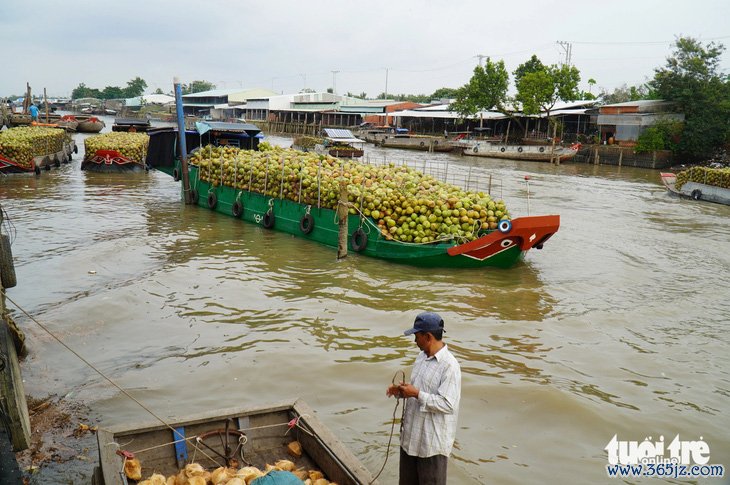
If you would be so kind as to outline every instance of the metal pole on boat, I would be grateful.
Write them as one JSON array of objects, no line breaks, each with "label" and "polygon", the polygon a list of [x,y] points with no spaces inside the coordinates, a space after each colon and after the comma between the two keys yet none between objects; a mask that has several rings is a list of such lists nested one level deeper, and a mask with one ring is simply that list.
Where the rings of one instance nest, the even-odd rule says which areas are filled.
[{"label": "metal pole on boat", "polygon": [[529,182],[530,176],[525,174],[524,178],[526,183],[527,193],[527,214],[529,217],[530,213],[530,199]]},{"label": "metal pole on boat", "polygon": [[347,255],[348,219],[348,198],[347,183],[343,176],[340,177],[339,186],[340,192],[337,210],[338,222],[338,243],[337,260],[344,259]]},{"label": "metal pole on boat", "polygon": [[186,138],[183,107],[182,104],[182,88],[179,80],[176,76],[173,81],[175,93],[178,130],[179,156],[180,156],[184,200],[186,204],[192,204],[192,195],[190,189],[190,182],[187,161]]}]

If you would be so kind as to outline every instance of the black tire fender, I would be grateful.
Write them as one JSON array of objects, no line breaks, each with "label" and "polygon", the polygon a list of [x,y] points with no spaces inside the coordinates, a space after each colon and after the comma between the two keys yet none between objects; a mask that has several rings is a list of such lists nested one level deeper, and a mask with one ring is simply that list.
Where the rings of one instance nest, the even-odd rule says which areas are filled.
[{"label": "black tire fender", "polygon": [[366,233],[360,228],[359,228],[353,232],[351,236],[350,242],[353,250],[357,252],[361,252],[366,248],[368,241],[368,237]]},{"label": "black tire fender", "polygon": [[262,224],[265,228],[270,229],[274,227],[275,221],[275,216],[272,210],[268,210],[265,214],[262,220]]},{"label": "black tire fender", "polygon": [[545,149],[543,148],[545,147],[540,147],[539,150],[540,153],[543,153]]},{"label": "black tire fender", "polygon": [[692,199],[697,200],[701,200],[702,198],[702,193],[700,189],[694,189],[691,193],[691,195]]},{"label": "black tire fender", "polygon": [[173,169],[172,174],[174,181],[176,182],[180,180],[180,176],[178,168],[177,167]]},{"label": "black tire fender", "polygon": [[232,207],[232,212],[233,216],[239,218],[243,213],[244,208],[243,204],[240,200],[236,200],[233,204]]},{"label": "black tire fender", "polygon": [[505,152],[506,148],[505,150],[505,147],[501,147],[500,150],[501,152]]},{"label": "black tire fender", "polygon": [[41,170],[39,166],[37,164],[34,168],[34,171],[36,175],[40,175],[41,174]]},{"label": "black tire fender", "polygon": [[517,150],[517,151],[521,153],[523,150],[523,148],[522,147],[518,147]]},{"label": "black tire fender", "polygon": [[17,284],[17,279],[14,266],[9,235],[2,234],[0,238],[0,280],[4,288],[14,288]]},{"label": "black tire fender", "polygon": [[421,148],[422,147],[426,145],[425,144],[422,140],[420,143]]},{"label": "black tire fender", "polygon": [[303,234],[307,234],[311,233],[314,228],[315,223],[312,214],[305,214],[300,218],[299,229]]},{"label": "black tire fender", "polygon": [[192,203],[197,205],[199,200],[199,194],[197,190],[196,189],[192,189],[191,192],[191,199]]},{"label": "black tire fender", "polygon": [[479,153],[477,152],[479,151],[477,146],[474,146],[472,150],[474,154],[475,153]]},{"label": "black tire fender", "polygon": [[207,197],[207,204],[210,209],[215,209],[215,208],[217,204],[217,197],[215,193],[214,192],[210,192]]}]

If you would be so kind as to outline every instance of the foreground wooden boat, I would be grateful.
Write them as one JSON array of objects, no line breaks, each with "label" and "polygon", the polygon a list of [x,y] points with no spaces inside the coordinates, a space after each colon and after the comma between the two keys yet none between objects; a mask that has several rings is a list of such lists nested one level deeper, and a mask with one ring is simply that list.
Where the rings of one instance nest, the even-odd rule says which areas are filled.
[{"label": "foreground wooden boat", "polygon": [[683,184],[681,189],[676,189],[676,175],[673,173],[667,173],[661,172],[660,177],[662,182],[666,188],[671,194],[684,198],[696,200],[703,200],[726,205],[730,205],[730,189],[706,184],[689,181]]},{"label": "foreground wooden boat", "polygon": [[[425,267],[462,268],[491,267],[508,268],[520,261],[531,248],[541,249],[546,241],[560,228],[560,215],[530,216],[500,222],[496,229],[468,243],[460,244],[453,239],[447,241],[424,244],[410,244],[386,238],[371,218],[351,214],[348,218],[348,248],[352,251],[393,262]],[[198,167],[192,165],[188,168],[194,204],[263,226],[336,248],[338,244],[339,229],[333,209],[308,205],[284,198],[273,198],[259,193],[201,180]],[[180,163],[174,155],[175,149],[176,131],[169,129],[150,132],[150,143],[147,162],[150,166],[172,175],[176,180],[180,180],[181,168]]]},{"label": "foreground wooden boat", "polygon": [[505,159],[549,162],[552,154],[553,159],[557,159],[561,162],[567,161],[573,159],[582,145],[576,143],[570,147],[555,146],[554,153],[551,146],[547,145],[518,145],[483,142],[475,142],[469,146],[463,147],[463,155]]},{"label": "foreground wooden boat", "polygon": [[[233,458],[243,467],[246,462],[261,469],[281,459],[292,460],[297,467],[321,470],[328,479],[341,485],[368,485],[373,479],[370,473],[360,462],[323,424],[308,405],[299,399],[260,407],[246,407],[212,411],[171,421],[167,427],[159,421],[99,428],[97,436],[100,465],[94,471],[91,485],[128,485],[123,471],[125,451],[132,452],[142,465],[142,476],[146,478],[154,472],[169,476],[175,474],[193,459],[208,470],[225,465]],[[297,440],[302,447],[302,456],[296,457],[287,454],[287,445]]]}]

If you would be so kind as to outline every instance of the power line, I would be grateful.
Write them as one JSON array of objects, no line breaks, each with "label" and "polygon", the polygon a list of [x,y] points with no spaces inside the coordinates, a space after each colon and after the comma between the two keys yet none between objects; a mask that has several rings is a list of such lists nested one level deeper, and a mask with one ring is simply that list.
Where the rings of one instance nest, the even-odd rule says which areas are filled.
[{"label": "power line", "polygon": [[[676,39],[671,40],[661,41],[619,41],[603,42],[581,41],[568,41],[574,44],[587,45],[663,45],[670,44],[676,41]],[[698,39],[704,41],[710,41],[726,39],[730,38],[730,36],[722,36],[718,37],[712,37],[704,39]]]}]

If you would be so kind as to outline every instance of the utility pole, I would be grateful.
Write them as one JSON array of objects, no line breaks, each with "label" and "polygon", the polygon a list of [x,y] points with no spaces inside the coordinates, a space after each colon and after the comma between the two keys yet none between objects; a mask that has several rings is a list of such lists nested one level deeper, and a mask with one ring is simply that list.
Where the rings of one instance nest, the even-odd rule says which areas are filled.
[{"label": "utility pole", "polygon": [[557,44],[561,46],[565,52],[565,60],[564,64],[568,66],[572,65],[571,64],[572,56],[572,43],[565,41],[557,41]]},{"label": "utility pole", "polygon": [[332,70],[333,78],[333,94],[337,94],[336,85],[336,75],[341,71],[336,70]]},{"label": "utility pole", "polygon": [[482,55],[476,55],[475,58],[476,56],[479,60],[479,66],[482,67],[482,61],[484,58],[488,58],[490,56]]}]

